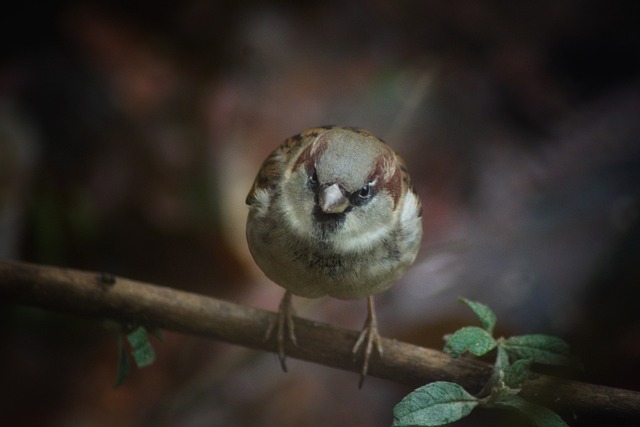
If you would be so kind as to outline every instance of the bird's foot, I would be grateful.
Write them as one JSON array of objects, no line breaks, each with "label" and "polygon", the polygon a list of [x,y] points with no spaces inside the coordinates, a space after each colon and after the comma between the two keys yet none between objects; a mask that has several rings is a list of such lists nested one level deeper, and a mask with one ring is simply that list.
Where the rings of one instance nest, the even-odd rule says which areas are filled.
[{"label": "bird's foot", "polygon": [[363,362],[359,384],[360,389],[361,388],[365,377],[367,375],[369,367],[369,361],[374,348],[374,345],[380,357],[382,357],[383,353],[381,338],[377,330],[377,321],[373,299],[370,295],[368,298],[368,313],[366,321],[352,350],[354,357],[359,352],[361,347],[363,347]]},{"label": "bird's foot", "polygon": [[277,349],[277,353],[280,364],[283,371],[287,372],[286,362],[285,341],[285,330],[286,328],[288,339],[297,347],[297,341],[294,330],[293,317],[293,308],[291,302],[292,294],[288,291],[286,291],[280,303],[277,318],[272,318],[269,323],[265,336],[265,341],[269,340],[275,328],[276,331]]}]

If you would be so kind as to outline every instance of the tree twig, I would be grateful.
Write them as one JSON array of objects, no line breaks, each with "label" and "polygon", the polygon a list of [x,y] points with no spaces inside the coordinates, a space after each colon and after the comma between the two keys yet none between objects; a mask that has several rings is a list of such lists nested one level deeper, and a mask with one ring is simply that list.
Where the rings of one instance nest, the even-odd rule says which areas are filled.
[{"label": "tree twig", "polygon": [[[135,281],[102,273],[88,272],[16,262],[0,261],[0,295],[3,301],[30,305],[83,316],[109,318],[121,322],[135,322],[224,341],[260,350],[275,351],[275,342],[264,342],[265,329],[274,313],[169,288]],[[471,392],[478,391],[490,376],[491,366],[476,360],[463,358],[454,359],[444,353],[385,338],[383,342],[385,350],[384,359],[374,358],[370,364],[370,375],[414,386],[434,381],[455,381]],[[640,392],[595,385],[541,375],[537,375],[527,381],[522,393],[526,397],[546,403],[580,417],[636,422],[640,420]],[[361,362],[353,360],[351,349],[359,333],[296,317],[295,323],[298,346],[287,346],[287,354],[291,357],[359,373]]]}]

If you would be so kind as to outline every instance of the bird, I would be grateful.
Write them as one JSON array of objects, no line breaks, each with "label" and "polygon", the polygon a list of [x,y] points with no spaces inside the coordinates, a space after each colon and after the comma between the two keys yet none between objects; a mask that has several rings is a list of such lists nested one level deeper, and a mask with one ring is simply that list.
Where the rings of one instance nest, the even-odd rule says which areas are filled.
[{"label": "bird", "polygon": [[292,296],[315,298],[326,296],[344,300],[367,299],[367,319],[352,349],[354,357],[363,349],[360,386],[368,372],[370,360],[374,347],[379,356],[383,356],[382,342],[378,330],[373,296],[390,288],[416,259],[422,237],[422,203],[413,187],[404,161],[391,147],[368,131],[353,127],[324,126],[309,129],[287,139],[265,159],[246,198],[248,209],[246,232],[248,246],[255,263],[269,279],[285,289],[276,318],[268,325],[264,340],[270,340],[275,330],[278,356],[282,370],[287,372],[285,344],[287,338],[297,347],[293,318]]}]

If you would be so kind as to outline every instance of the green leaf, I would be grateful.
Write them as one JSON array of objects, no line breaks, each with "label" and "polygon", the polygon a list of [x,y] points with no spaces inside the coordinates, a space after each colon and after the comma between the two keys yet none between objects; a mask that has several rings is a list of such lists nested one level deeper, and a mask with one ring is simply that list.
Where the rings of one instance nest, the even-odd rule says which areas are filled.
[{"label": "green leaf", "polygon": [[563,340],[557,337],[539,334],[527,335],[510,337],[504,340],[504,349],[508,352],[512,359],[531,359],[533,362],[552,365],[569,365],[571,361],[569,355],[570,354],[569,345]]},{"label": "green leaf", "polygon": [[447,382],[433,382],[417,389],[405,397],[395,406],[393,427],[412,426],[440,426],[456,421],[468,415],[479,403],[477,399],[468,393],[458,384]]},{"label": "green leaf", "polygon": [[458,299],[465,304],[472,309],[472,310],[480,320],[483,327],[488,333],[492,335],[496,324],[496,316],[494,312],[486,305],[482,303],[464,298]]},{"label": "green leaf", "polygon": [[509,357],[506,351],[503,346],[499,344],[497,350],[496,360],[493,367],[492,374],[490,378],[480,391],[475,395],[478,397],[484,397],[489,395],[495,387],[504,382],[505,370],[509,368]]},{"label": "green leaf", "polygon": [[130,371],[130,363],[128,357],[127,352],[124,345],[122,335],[117,335],[118,349],[118,365],[116,381],[115,386],[117,388],[121,386],[124,382],[128,376]]},{"label": "green leaf", "polygon": [[504,370],[504,382],[507,387],[515,389],[520,389],[528,377],[530,373],[530,367],[533,362],[529,359],[519,359],[509,366]]},{"label": "green leaf", "polygon": [[510,365],[508,353],[505,350],[503,345],[498,345],[496,360],[494,366],[494,370],[498,371],[499,370],[503,371],[507,369]]},{"label": "green leaf", "polygon": [[127,333],[127,338],[132,348],[131,352],[137,366],[140,368],[148,366],[154,363],[155,359],[155,353],[151,344],[148,339],[148,333],[144,327],[138,327],[128,334]]},{"label": "green leaf", "polygon": [[534,427],[568,427],[561,417],[554,412],[544,407],[532,403],[516,395],[508,395],[493,403],[491,406],[504,408],[518,411],[527,417],[532,423]]},{"label": "green leaf", "polygon": [[468,351],[477,356],[481,356],[492,350],[497,344],[496,340],[485,330],[479,327],[471,326],[467,327],[463,327],[450,336],[443,350],[454,357],[458,357],[466,351]]}]

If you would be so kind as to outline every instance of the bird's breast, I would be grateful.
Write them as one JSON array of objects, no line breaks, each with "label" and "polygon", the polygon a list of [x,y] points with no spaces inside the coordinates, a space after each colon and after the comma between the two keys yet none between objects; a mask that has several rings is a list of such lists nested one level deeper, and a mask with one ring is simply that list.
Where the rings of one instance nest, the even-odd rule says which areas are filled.
[{"label": "bird's breast", "polygon": [[355,299],[378,293],[385,290],[395,282],[410,263],[402,260],[400,250],[393,235],[357,251],[347,250],[333,242],[309,236],[304,237],[290,233],[283,232],[281,227],[278,232],[265,232],[270,227],[253,227],[248,229],[248,235],[251,251],[256,262],[269,278],[279,285],[297,295],[312,298],[326,295],[342,299]]}]

